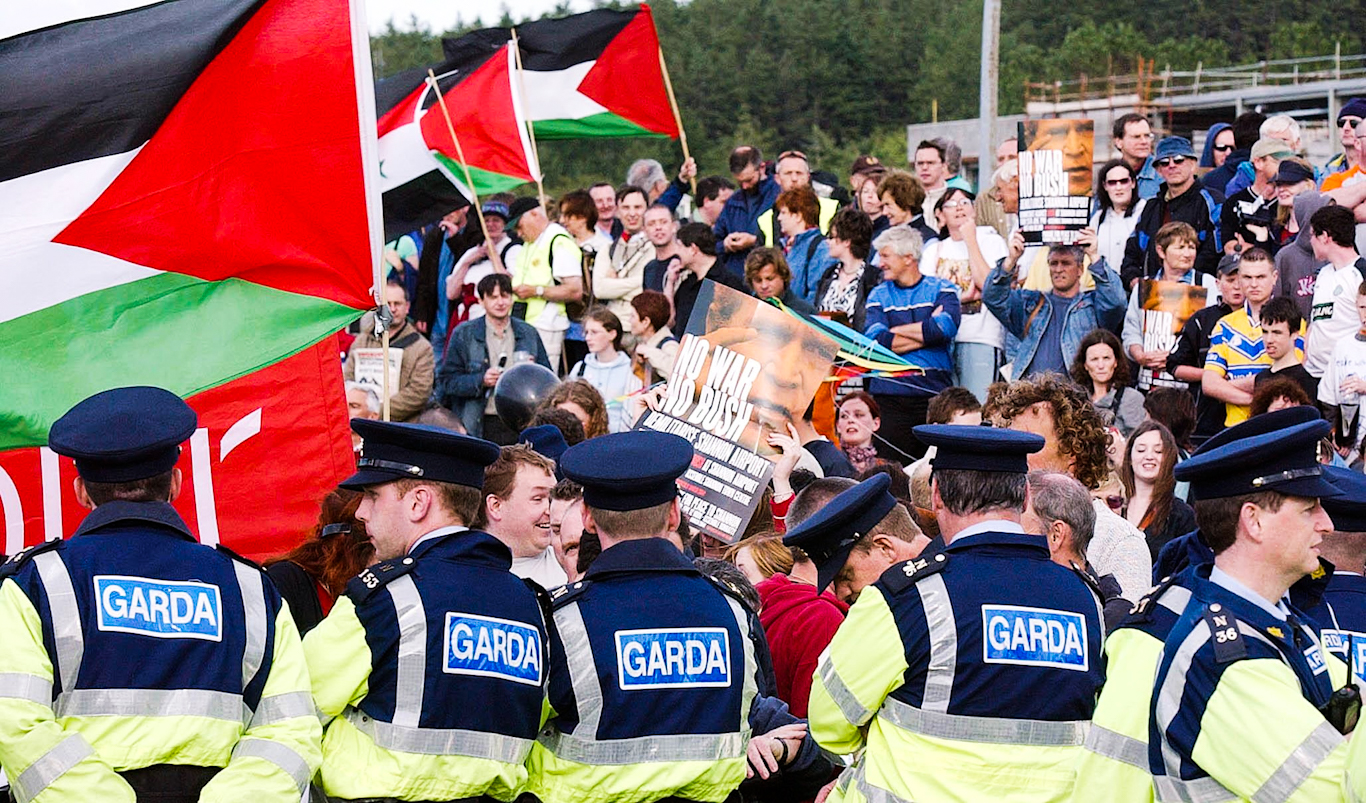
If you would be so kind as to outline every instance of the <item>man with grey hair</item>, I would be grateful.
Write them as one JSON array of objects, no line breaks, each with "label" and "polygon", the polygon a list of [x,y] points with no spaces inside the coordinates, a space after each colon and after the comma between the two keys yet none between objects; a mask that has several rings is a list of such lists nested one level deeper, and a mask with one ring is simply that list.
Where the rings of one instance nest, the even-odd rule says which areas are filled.
[{"label": "man with grey hair", "polygon": [[911,428],[925,422],[929,400],[953,384],[952,346],[961,318],[957,286],[947,279],[922,274],[918,264],[924,246],[919,234],[908,226],[895,226],[880,234],[872,245],[878,255],[884,281],[869,292],[864,333],[923,371],[917,375],[894,378],[871,378],[867,387],[881,408],[882,426],[877,446],[880,456],[908,464],[924,455],[925,447],[913,435]]},{"label": "man with grey hair", "polygon": [[1035,470],[1029,473],[1030,501],[1020,522],[1026,532],[1045,536],[1052,562],[1072,569],[1092,590],[1103,604],[1106,633],[1115,628],[1131,610],[1131,603],[1122,597],[1119,581],[1112,575],[1099,576],[1086,560],[1086,553],[1094,533],[1096,514],[1089,491],[1078,481],[1065,473]]},{"label": "man with grey hair", "polygon": [[654,203],[669,186],[669,181],[660,162],[653,159],[639,159],[632,163],[626,174],[626,184],[644,189],[647,195],[648,203]]},{"label": "man with grey hair", "polygon": [[[381,416],[381,401],[375,387],[369,384],[347,380],[344,386],[349,417],[353,419],[378,420]],[[353,443],[353,450],[359,452],[361,445],[361,437],[353,431],[351,436]]]}]

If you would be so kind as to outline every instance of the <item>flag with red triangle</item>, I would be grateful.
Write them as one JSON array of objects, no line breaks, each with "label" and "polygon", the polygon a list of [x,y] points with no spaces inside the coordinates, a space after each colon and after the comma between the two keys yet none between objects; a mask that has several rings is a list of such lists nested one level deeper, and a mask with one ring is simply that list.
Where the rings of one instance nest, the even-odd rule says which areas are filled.
[{"label": "flag with red triangle", "polygon": [[[649,4],[642,3],[637,10],[600,9],[558,18],[548,18],[516,26],[527,115],[538,139],[563,139],[634,136],[665,136],[676,140],[680,134],[666,85],[657,30]],[[448,56],[468,46],[472,37],[495,40],[499,35],[511,37],[509,29],[499,28],[480,30],[459,39],[442,41]]]},{"label": "flag with red triangle", "polygon": [[67,3],[10,4],[0,21],[0,343],[0,376],[0,450],[44,444],[51,423],[78,400],[112,386],[158,385],[187,397],[255,372],[332,334],[370,308],[379,241],[378,193],[367,192],[377,161],[366,24],[362,10],[343,0],[81,0]]},{"label": "flag with red triangle", "polygon": [[386,240],[418,228],[463,205],[475,195],[507,191],[534,180],[538,171],[519,94],[515,87],[515,54],[509,44],[481,40],[475,46],[464,48],[433,69],[446,109],[444,114],[425,68],[409,71],[377,83],[380,184],[383,194]]}]

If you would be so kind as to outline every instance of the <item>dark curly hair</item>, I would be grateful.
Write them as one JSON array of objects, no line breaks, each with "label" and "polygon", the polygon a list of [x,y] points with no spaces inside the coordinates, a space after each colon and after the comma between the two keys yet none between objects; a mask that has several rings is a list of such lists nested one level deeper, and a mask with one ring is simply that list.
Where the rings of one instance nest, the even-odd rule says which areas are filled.
[{"label": "dark curly hair", "polygon": [[1052,414],[1058,454],[1071,461],[1070,474],[1089,489],[1096,489],[1107,479],[1109,472],[1106,450],[1109,441],[1105,426],[1098,412],[1083,390],[1058,374],[1044,374],[1038,377],[1014,382],[1002,395],[994,411],[1004,425],[1036,403],[1046,403]]}]

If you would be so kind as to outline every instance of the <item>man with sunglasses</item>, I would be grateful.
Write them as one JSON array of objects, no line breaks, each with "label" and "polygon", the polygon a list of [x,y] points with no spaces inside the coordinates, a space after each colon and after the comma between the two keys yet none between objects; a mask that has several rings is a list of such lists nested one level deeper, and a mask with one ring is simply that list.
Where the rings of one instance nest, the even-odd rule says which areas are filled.
[{"label": "man with sunglasses", "polygon": [[[1324,180],[1321,188],[1322,192],[1328,192],[1366,180],[1366,159],[1362,158],[1366,151],[1366,118],[1354,114],[1342,116],[1343,144],[1348,142],[1347,131],[1352,130],[1351,146],[1340,159],[1344,158],[1339,171],[1327,176]],[[1366,100],[1362,100],[1360,112],[1366,112]],[[1349,103],[1344,112],[1353,105]],[[1334,162],[1329,162],[1330,168]]]},{"label": "man with sunglasses", "polygon": [[1126,246],[1125,256],[1120,272],[1125,288],[1129,290],[1140,277],[1155,275],[1161,268],[1161,262],[1156,252],[1155,235],[1165,223],[1179,221],[1188,223],[1195,229],[1199,242],[1195,265],[1197,271],[1214,275],[1221,253],[1219,223],[1224,197],[1223,192],[1205,187],[1195,173],[1197,158],[1190,141],[1184,137],[1170,136],[1159,141],[1154,154],[1153,164],[1163,180],[1159,193],[1147,203]]},{"label": "man with sunglasses", "polygon": [[1351,98],[1343,105],[1336,118],[1336,123],[1344,153],[1335,156],[1324,165],[1323,171],[1327,176],[1324,180],[1324,191],[1341,185],[1340,182],[1329,186],[1329,182],[1335,175],[1346,172],[1355,168],[1359,175],[1361,162],[1358,146],[1360,135],[1358,127],[1366,116],[1366,98]]}]

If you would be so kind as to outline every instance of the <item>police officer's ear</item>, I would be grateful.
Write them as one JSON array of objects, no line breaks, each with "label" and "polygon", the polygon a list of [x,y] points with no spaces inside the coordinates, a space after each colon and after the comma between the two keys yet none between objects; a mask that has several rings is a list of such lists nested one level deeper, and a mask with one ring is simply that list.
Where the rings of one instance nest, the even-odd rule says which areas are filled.
[{"label": "police officer's ear", "polygon": [[73,486],[76,498],[79,504],[84,508],[88,510],[92,510],[96,507],[88,493],[83,479],[78,474],[73,481]]},{"label": "police officer's ear", "polygon": [[177,500],[181,493],[183,476],[180,468],[172,468],[172,475],[168,501],[173,503]]},{"label": "police officer's ear", "polygon": [[676,498],[671,502],[668,520],[668,532],[672,533],[677,531],[681,522],[681,506],[679,500]]}]

